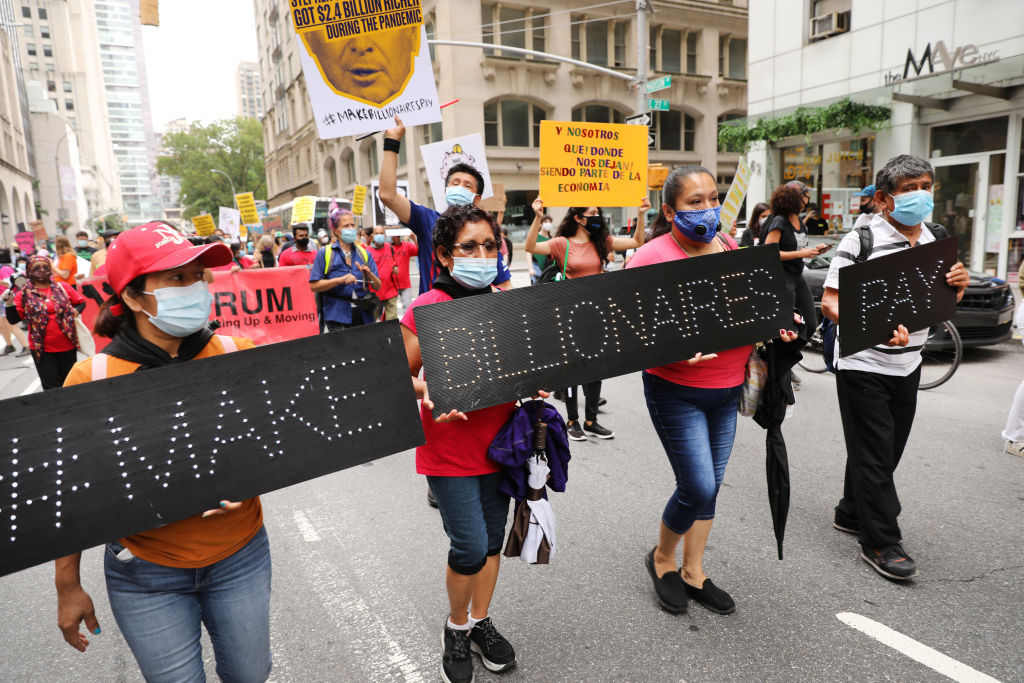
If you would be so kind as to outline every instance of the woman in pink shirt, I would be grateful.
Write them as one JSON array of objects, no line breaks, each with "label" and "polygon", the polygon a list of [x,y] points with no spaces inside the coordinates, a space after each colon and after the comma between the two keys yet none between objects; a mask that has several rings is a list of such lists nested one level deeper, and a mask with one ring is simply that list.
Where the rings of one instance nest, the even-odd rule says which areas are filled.
[{"label": "woman in pink shirt", "polygon": [[[675,613],[685,613],[689,597],[720,614],[732,613],[736,605],[728,593],[714,585],[703,571],[702,560],[715,512],[715,503],[734,440],[738,399],[752,346],[748,345],[705,355],[700,353],[688,360],[646,370],[643,374],[645,394],[652,422],[665,449],[676,478],[676,489],[663,511],[658,544],[647,556],[646,563],[661,607]],[[686,165],[671,172],[664,183],[662,195],[664,203],[652,229],[651,240],[637,251],[629,263],[630,268],[733,250],[739,248],[733,239],[720,231],[719,216],[721,210],[715,178],[706,168]],[[676,567],[676,553],[681,539],[684,543],[682,569]],[[780,329],[780,335],[786,342],[796,338],[797,334]]]}]

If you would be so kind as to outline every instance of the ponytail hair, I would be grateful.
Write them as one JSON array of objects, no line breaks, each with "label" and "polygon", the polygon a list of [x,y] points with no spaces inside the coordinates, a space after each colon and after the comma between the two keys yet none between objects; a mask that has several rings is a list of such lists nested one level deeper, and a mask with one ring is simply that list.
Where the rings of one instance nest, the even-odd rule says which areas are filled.
[{"label": "ponytail hair", "polygon": [[[676,201],[681,191],[685,178],[691,175],[702,173],[707,175],[714,180],[714,176],[708,168],[698,165],[685,165],[674,169],[668,174],[662,189],[662,204],[671,207],[674,213]],[[662,206],[650,230],[650,239],[669,233],[671,229],[671,222],[665,218]]]},{"label": "ponytail hair", "polygon": [[[120,296],[116,294],[110,297],[102,304],[94,324],[94,333],[100,336],[113,339],[124,326],[135,329],[135,318],[131,311],[126,309]],[[125,286],[124,291],[134,296],[141,296],[145,289],[147,274],[141,274]]]}]

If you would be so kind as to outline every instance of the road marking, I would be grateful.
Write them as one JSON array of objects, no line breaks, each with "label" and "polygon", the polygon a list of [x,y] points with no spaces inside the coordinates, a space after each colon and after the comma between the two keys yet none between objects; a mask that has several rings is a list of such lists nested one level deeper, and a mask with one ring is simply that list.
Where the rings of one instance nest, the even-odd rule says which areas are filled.
[{"label": "road marking", "polygon": [[320,542],[321,538],[313,524],[305,514],[299,510],[295,510],[293,516],[294,521],[301,535],[306,542],[313,543]]},{"label": "road marking", "polygon": [[869,618],[853,613],[843,612],[836,615],[839,620],[914,660],[955,681],[966,683],[999,683],[997,679],[991,677],[936,650]]},{"label": "road marking", "polygon": [[41,382],[37,377],[28,387],[20,393],[20,396],[25,396],[34,393],[38,392],[41,388]]}]

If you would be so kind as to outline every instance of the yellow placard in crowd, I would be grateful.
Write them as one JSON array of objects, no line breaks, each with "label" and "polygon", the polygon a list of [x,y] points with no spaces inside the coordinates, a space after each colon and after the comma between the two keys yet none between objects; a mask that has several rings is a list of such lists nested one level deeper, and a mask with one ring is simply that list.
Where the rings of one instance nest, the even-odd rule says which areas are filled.
[{"label": "yellow placard in crowd", "polygon": [[291,219],[292,224],[301,222],[308,223],[313,223],[316,197],[312,196],[301,196],[294,200]]},{"label": "yellow placard in crowd", "polygon": [[741,158],[733,181],[722,205],[720,220],[723,230],[728,232],[737,216],[746,194],[752,171],[745,159]]},{"label": "yellow placard in crowd", "polygon": [[212,235],[215,231],[216,228],[214,220],[210,214],[204,214],[195,216],[191,219],[192,223],[196,230],[196,234],[204,237]]},{"label": "yellow placard in crowd", "polygon": [[541,122],[540,139],[540,195],[546,206],[566,207],[571,206],[625,207],[638,206],[647,195],[646,181],[648,160],[647,129],[638,125],[588,123],[545,120]]},{"label": "yellow placard in crowd", "polygon": [[352,209],[354,215],[359,216],[363,215],[365,208],[365,201],[368,187],[360,185],[356,185],[353,192]]},{"label": "yellow placard in crowd", "polygon": [[243,224],[254,224],[259,222],[259,216],[256,209],[254,196],[252,192],[247,192],[234,195],[237,207],[240,213]]}]

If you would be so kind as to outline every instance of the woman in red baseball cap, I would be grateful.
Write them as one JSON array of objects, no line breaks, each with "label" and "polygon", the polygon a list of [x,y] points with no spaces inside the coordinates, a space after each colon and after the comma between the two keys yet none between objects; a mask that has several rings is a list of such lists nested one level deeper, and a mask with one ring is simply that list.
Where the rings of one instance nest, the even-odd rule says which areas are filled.
[{"label": "woman in red baseball cap", "polygon": [[[222,680],[263,681],[270,675],[271,659],[269,639],[270,553],[258,497],[239,502],[221,501],[217,509],[112,542],[105,547],[105,575],[110,606],[119,627],[136,658],[146,680],[203,680],[204,670],[200,642],[200,622],[204,622],[213,642],[218,674]],[[74,366],[65,382],[67,386],[253,347],[250,339],[215,335],[208,325],[213,300],[204,277],[204,269],[231,263],[231,250],[222,243],[194,246],[172,225],[157,221],[121,233],[107,251],[107,278],[115,294],[102,306],[95,325],[96,334],[113,338],[103,352]],[[58,596],[58,623],[68,644],[83,652],[90,642],[79,630],[82,621],[95,635],[100,633],[91,598],[80,584],[79,553],[56,560],[55,577]]]}]

